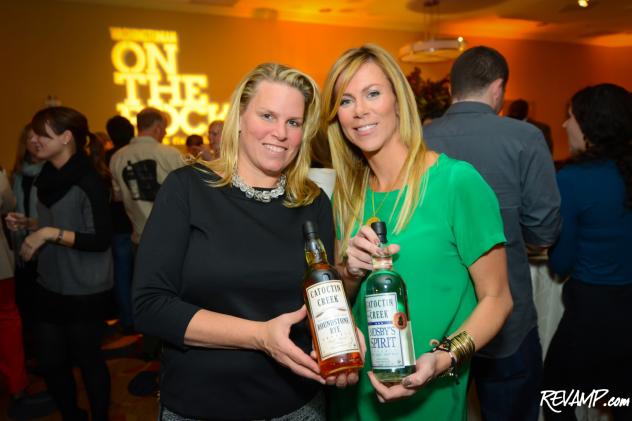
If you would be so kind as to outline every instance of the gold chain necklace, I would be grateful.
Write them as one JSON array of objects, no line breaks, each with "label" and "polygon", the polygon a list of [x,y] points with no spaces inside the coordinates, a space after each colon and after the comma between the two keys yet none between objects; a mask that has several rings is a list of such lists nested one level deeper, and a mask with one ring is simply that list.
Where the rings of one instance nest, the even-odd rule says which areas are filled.
[{"label": "gold chain necklace", "polygon": [[371,201],[372,205],[372,216],[366,220],[365,225],[370,226],[371,226],[372,223],[381,221],[379,217],[377,217],[377,213],[380,211],[389,195],[390,195],[391,191],[389,190],[381,201],[376,211],[375,202],[374,197],[376,192],[372,189]]}]

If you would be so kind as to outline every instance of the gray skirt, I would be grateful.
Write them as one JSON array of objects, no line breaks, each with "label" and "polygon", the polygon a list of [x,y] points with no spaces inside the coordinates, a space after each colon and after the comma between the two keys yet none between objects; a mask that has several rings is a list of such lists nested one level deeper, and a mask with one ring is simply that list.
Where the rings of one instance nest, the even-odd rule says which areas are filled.
[{"label": "gray skirt", "polygon": [[[319,393],[310,401],[303,406],[288,414],[278,417],[252,421],[326,421],[326,416],[325,399],[323,391],[319,391]],[[158,421],[202,421],[196,419],[184,417],[171,411],[160,403]]]}]

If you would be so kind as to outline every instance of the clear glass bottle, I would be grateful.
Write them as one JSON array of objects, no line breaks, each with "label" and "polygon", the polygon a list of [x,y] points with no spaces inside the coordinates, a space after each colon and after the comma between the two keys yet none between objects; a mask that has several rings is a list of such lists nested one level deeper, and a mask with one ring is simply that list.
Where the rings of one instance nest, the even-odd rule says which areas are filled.
[{"label": "clear glass bottle", "polygon": [[324,377],[341,372],[348,372],[361,368],[363,365],[355,323],[351,314],[341,278],[335,268],[328,263],[326,252],[318,234],[317,225],[308,220],[303,226],[303,232],[305,240],[305,254],[308,266],[303,285],[303,297],[307,306],[309,323],[322,376]]},{"label": "clear glass bottle", "polygon": [[387,249],[388,244],[386,223],[380,221],[372,223],[371,227],[376,233],[380,241],[380,253],[372,257],[373,270],[366,280],[366,290],[365,299],[368,327],[368,333],[372,364],[372,369],[377,379],[384,383],[399,383],[405,377],[415,372],[415,355],[407,297],[406,286],[401,276],[392,269],[392,258]]}]

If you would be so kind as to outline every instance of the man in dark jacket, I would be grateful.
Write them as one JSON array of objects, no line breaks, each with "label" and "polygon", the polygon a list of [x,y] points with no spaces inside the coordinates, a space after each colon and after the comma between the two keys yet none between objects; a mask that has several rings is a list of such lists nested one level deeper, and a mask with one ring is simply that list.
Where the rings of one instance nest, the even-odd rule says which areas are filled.
[{"label": "man in dark jacket", "polygon": [[509,72],[507,62],[497,50],[481,46],[467,50],[454,63],[451,70],[451,89],[453,103],[443,116],[424,128],[424,136],[429,148],[469,162],[478,170],[495,192],[498,198],[505,227],[508,270],[514,308],[502,330],[493,341],[477,353],[472,363],[472,374],[476,384],[484,420],[538,420],[539,389],[542,372],[542,353],[537,326],[537,316],[533,300],[530,270],[525,244],[546,248],[554,243],[560,229],[560,197],[555,178],[554,166],[541,131],[534,126],[521,121],[497,116],[502,106]]}]

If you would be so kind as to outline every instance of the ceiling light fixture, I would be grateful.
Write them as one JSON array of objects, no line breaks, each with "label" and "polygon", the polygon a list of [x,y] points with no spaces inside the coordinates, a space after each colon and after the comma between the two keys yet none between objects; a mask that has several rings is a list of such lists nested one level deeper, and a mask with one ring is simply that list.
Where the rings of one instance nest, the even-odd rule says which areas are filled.
[{"label": "ceiling light fixture", "polygon": [[425,33],[424,40],[417,41],[407,44],[400,48],[399,53],[399,57],[401,61],[409,63],[430,63],[448,61],[458,57],[465,50],[466,44],[464,39],[461,35],[457,38],[440,38],[436,37],[439,18],[439,13],[438,9],[440,0],[425,0],[424,7],[428,13],[425,13],[426,18]]},{"label": "ceiling light fixture", "polygon": [[578,0],[577,3],[579,7],[585,8],[589,6],[589,0]]}]

